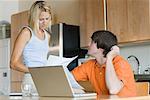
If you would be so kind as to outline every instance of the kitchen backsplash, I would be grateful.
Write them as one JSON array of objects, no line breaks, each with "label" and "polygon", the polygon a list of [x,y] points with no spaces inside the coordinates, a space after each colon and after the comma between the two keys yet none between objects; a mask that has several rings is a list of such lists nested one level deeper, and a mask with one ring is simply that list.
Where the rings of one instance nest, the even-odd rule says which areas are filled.
[{"label": "kitchen backsplash", "polygon": [[125,58],[127,59],[128,56],[133,55],[137,57],[139,61],[141,68],[140,67],[140,72],[143,73],[146,68],[149,67],[150,67],[150,44],[141,44],[139,45],[125,46],[120,47],[121,55]]}]

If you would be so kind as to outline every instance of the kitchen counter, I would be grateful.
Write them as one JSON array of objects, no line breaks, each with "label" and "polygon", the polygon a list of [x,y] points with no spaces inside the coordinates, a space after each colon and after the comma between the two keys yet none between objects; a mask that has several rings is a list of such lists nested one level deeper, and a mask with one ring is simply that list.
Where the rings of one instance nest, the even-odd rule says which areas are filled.
[{"label": "kitchen counter", "polygon": [[119,97],[116,95],[101,95],[103,96],[98,96],[96,100],[150,100],[150,95],[148,96],[142,96],[128,97]]},{"label": "kitchen counter", "polygon": [[85,97],[71,98],[67,97],[69,98],[61,97],[29,97],[15,96],[0,96],[0,100],[150,100],[150,96],[144,96],[130,97],[119,97],[115,95],[100,95],[102,96],[92,97]]},{"label": "kitchen counter", "polygon": [[135,74],[134,76],[136,81],[139,82],[150,82],[150,74]]}]

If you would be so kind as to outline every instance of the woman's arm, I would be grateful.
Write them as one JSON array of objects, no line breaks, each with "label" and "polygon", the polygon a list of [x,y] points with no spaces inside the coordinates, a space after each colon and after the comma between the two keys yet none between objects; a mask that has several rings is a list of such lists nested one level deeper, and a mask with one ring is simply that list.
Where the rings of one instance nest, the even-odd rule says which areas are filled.
[{"label": "woman's arm", "polygon": [[28,67],[26,67],[23,63],[21,57],[22,59],[22,53],[24,48],[26,44],[29,40],[31,35],[30,36],[30,31],[26,28],[24,28],[20,33],[15,42],[14,47],[10,61],[10,67],[15,70],[17,70],[23,72],[29,72]]},{"label": "woman's arm", "polygon": [[[52,46],[49,48],[49,52],[51,52],[59,50],[59,46],[58,45],[53,47]],[[50,42],[51,36],[52,35],[48,34],[49,44],[50,46]]]},{"label": "woman's arm", "polygon": [[106,69],[106,84],[109,90],[110,94],[115,94],[120,93],[118,92],[122,89],[123,85],[122,81],[118,78],[114,68],[113,62],[112,62],[114,57],[119,54],[119,48],[117,46],[113,46],[111,51],[107,54]]}]

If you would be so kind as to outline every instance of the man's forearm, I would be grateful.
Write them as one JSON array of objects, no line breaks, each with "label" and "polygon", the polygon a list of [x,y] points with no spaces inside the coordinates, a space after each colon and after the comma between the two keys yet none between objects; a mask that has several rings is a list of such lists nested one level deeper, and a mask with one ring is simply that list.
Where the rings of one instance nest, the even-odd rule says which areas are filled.
[{"label": "man's forearm", "polygon": [[105,75],[106,79],[106,84],[109,90],[110,94],[116,94],[120,91],[123,86],[123,84],[121,80],[118,79],[120,78],[118,78],[114,68],[114,66],[112,62],[112,58],[108,58],[106,64],[106,77]]}]

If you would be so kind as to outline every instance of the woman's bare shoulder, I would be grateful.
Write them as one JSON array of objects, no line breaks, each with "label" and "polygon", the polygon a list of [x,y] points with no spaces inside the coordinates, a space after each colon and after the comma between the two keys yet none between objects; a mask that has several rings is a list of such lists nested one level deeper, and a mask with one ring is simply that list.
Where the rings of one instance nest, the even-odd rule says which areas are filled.
[{"label": "woman's bare shoulder", "polygon": [[18,36],[18,39],[28,40],[27,41],[30,39],[31,35],[31,33],[29,29],[25,27],[26,28],[23,28],[20,32]]},{"label": "woman's bare shoulder", "polygon": [[22,30],[20,32],[20,34],[26,35],[30,35],[31,31],[26,27],[22,28]]}]

